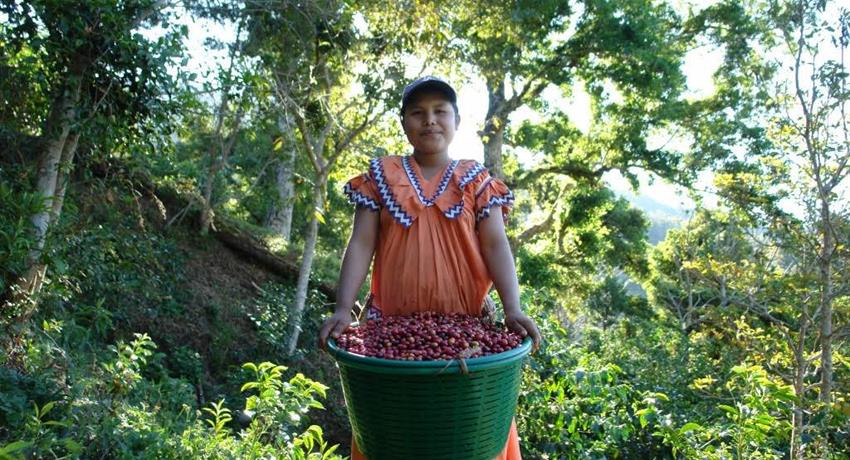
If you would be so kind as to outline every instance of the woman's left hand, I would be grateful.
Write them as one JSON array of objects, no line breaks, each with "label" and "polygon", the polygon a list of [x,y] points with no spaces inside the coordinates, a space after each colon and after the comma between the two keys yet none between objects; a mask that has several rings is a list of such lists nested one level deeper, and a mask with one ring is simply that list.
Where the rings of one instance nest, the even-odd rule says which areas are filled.
[{"label": "woman's left hand", "polygon": [[505,325],[511,330],[519,334],[523,337],[530,336],[533,343],[533,351],[538,350],[541,342],[541,335],[535,322],[528,316],[521,311],[517,310],[518,311],[506,312],[505,315]]}]

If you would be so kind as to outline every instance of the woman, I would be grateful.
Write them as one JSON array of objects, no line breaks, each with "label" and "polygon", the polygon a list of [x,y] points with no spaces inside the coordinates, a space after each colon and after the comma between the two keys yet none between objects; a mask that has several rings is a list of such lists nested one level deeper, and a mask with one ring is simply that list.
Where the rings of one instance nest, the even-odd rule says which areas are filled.
[{"label": "woman", "polygon": [[[513,202],[513,195],[502,182],[490,176],[485,168],[473,160],[451,160],[448,150],[460,121],[454,88],[436,77],[425,77],[408,84],[402,95],[401,123],[414,152],[409,156],[391,156],[373,159],[368,172],[349,181],[344,188],[349,198],[357,206],[353,231],[342,264],[335,312],[322,326],[318,339],[323,347],[329,336],[338,337],[350,323],[352,307],[374,256],[370,297],[367,314],[371,318],[425,311],[479,315],[490,287],[494,285],[503,304],[506,326],[523,336],[531,336],[535,349],[540,343],[540,334],[535,322],[521,311],[515,266],[504,228],[504,220]],[[516,425],[512,424],[505,450],[496,459],[520,459]],[[365,459],[352,441],[352,460]]]}]

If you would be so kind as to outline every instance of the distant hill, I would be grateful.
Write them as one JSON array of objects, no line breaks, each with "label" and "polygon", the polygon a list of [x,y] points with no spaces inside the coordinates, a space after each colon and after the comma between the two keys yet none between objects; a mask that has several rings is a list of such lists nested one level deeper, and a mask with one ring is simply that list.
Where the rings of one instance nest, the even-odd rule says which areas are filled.
[{"label": "distant hill", "polygon": [[650,227],[647,232],[648,242],[653,246],[664,240],[668,231],[672,229],[680,227],[685,220],[685,218],[672,217],[668,215],[648,213],[646,214],[650,220]]},{"label": "distant hill", "polygon": [[681,226],[684,221],[688,219],[686,211],[680,207],[676,206],[679,203],[671,204],[663,203],[654,198],[647,195],[636,195],[627,191],[625,193],[621,192],[619,194],[630,202],[634,207],[643,211],[647,216],[650,221],[650,227],[648,230],[648,240],[651,245],[655,245],[664,239],[668,230]]},{"label": "distant hill", "polygon": [[[654,246],[665,239],[667,232],[671,229],[680,227],[689,216],[683,209],[662,203],[647,195],[637,195],[627,192],[619,194],[625,198],[636,208],[642,210],[650,221],[650,226],[647,232],[648,243]],[[631,279],[625,272],[618,272],[616,277],[626,284],[626,290],[630,296],[646,297],[646,292],[638,282]]]},{"label": "distant hill", "polygon": [[623,196],[626,198],[636,207],[641,209],[651,216],[657,215],[660,216],[666,216],[680,220],[683,220],[687,218],[687,214],[682,208],[675,205],[663,203],[652,197],[645,195],[641,195]]}]

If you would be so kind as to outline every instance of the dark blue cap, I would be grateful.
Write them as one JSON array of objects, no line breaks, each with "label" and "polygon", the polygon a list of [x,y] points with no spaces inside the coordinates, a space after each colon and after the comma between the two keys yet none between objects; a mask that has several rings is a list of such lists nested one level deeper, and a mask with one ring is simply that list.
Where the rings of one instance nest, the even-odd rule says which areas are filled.
[{"label": "dark blue cap", "polygon": [[412,96],[417,92],[425,90],[434,90],[443,93],[454,106],[457,102],[457,96],[455,90],[445,81],[437,77],[431,76],[424,76],[412,82],[405,87],[402,94],[402,113],[403,113]]}]

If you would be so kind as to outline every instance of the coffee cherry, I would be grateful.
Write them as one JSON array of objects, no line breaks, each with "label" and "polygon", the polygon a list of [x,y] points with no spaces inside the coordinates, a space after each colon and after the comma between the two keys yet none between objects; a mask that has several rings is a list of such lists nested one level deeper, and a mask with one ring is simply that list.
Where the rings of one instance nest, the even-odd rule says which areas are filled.
[{"label": "coffee cherry", "polygon": [[419,312],[406,316],[386,316],[381,319],[367,322],[359,327],[350,328],[336,340],[339,347],[355,354],[386,359],[426,361],[478,357],[503,352],[518,347],[522,340],[520,336],[502,326],[483,322],[477,317],[461,314],[440,314],[432,312]]}]

